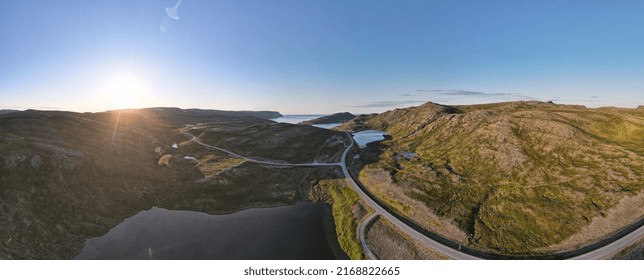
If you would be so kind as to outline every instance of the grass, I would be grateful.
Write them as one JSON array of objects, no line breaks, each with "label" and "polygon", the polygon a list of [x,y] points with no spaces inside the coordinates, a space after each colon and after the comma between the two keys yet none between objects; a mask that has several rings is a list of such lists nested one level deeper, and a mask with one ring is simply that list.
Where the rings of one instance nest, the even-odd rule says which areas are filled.
[{"label": "grass", "polygon": [[240,164],[246,160],[239,158],[233,158],[225,157],[223,158],[212,155],[208,155],[200,160],[197,166],[200,171],[204,176],[208,177],[212,177],[217,175],[223,171],[228,170]]},{"label": "grass", "polygon": [[295,163],[306,163],[315,161],[326,162],[338,162],[344,146],[341,140],[347,138],[344,133],[302,125],[280,124],[264,124],[232,129],[224,129],[208,130],[200,137],[204,142],[216,146],[227,149],[244,156],[269,159]]},{"label": "grass", "polygon": [[[361,181],[377,195],[400,213],[406,214],[409,210],[401,207],[401,203],[410,199],[424,203],[435,215],[451,219],[470,236],[469,245],[500,253],[515,254],[529,254],[539,248],[559,243],[589,224],[594,217],[602,216],[622,198],[644,191],[644,115],[636,109],[586,109],[581,107],[552,105],[534,102],[513,102],[475,106],[458,106],[454,114],[430,104],[410,109],[396,110],[372,117],[364,122],[374,129],[384,129],[393,136],[393,140],[383,142],[385,148],[377,162],[367,165],[361,173]],[[416,151],[420,156],[409,161],[403,160],[397,162],[391,156],[402,151]],[[365,170],[384,170],[391,178],[364,178]],[[394,184],[387,192],[377,191],[381,188],[375,179]],[[644,205],[638,205],[633,210],[641,209]]]},{"label": "grass", "polygon": [[357,237],[357,232],[358,224],[362,217],[356,217],[352,210],[358,205],[359,197],[343,180],[336,179],[334,180],[324,180],[320,181],[319,185],[330,197],[332,201],[332,210],[336,226],[336,230],[338,241],[341,247],[351,259],[358,260],[365,259],[362,247]]},{"label": "grass", "polygon": [[158,165],[165,166],[169,166],[172,159],[172,155],[170,154],[166,154],[161,156],[158,162]]},{"label": "grass", "polygon": [[644,153],[644,147],[643,143],[644,135],[644,124],[633,122],[616,117],[609,118],[609,120],[597,123],[592,125],[589,130],[597,136],[620,145],[627,147],[639,153]]},{"label": "grass", "polygon": [[[157,118],[148,118],[134,112],[121,114],[120,118],[114,113],[98,113],[34,112],[15,117],[0,117],[0,187],[0,259],[68,259],[80,252],[86,239],[93,236],[101,236],[124,219],[153,206],[169,209],[191,210],[209,213],[229,213],[249,208],[288,205],[307,199],[311,188],[323,178],[341,178],[341,172],[327,167],[293,168],[270,167],[252,163],[238,164],[239,160],[227,156],[220,152],[208,150],[193,142],[182,143],[177,150],[170,146],[187,138],[176,133],[184,122],[174,125]],[[221,129],[250,126],[254,122],[269,122],[260,120],[221,118]],[[159,158],[165,153],[172,154],[171,168],[158,166]],[[194,161],[184,159],[185,154],[200,159],[201,166],[196,166]],[[300,140],[307,143],[307,136],[301,136]],[[119,124],[115,132],[115,123],[118,118]]]}]

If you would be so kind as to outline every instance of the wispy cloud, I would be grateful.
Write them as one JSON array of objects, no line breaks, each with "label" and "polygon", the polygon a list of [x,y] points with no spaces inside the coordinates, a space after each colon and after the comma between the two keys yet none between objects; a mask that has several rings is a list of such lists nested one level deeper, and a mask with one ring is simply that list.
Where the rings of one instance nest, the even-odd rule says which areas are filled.
[{"label": "wispy cloud", "polygon": [[600,102],[600,100],[596,99],[553,99],[550,101],[557,102]]},{"label": "wispy cloud", "polygon": [[417,94],[398,94],[398,96],[407,97],[420,96]]},{"label": "wispy cloud", "polygon": [[179,20],[178,9],[182,1],[183,0],[178,0],[178,1],[174,6],[165,8],[166,14],[171,18],[175,20]]},{"label": "wispy cloud", "polygon": [[62,110],[64,109],[60,107],[46,106],[9,106],[11,105],[7,106],[0,107],[0,109],[5,109],[24,110],[30,109],[37,110]]},{"label": "wispy cloud", "polygon": [[423,103],[428,102],[424,100],[406,100],[402,101],[380,101],[370,102],[362,104],[357,104],[350,107],[359,108],[375,108],[390,107],[394,107],[407,105]]},{"label": "wispy cloud", "polygon": [[538,99],[533,97],[524,95],[517,93],[510,93],[488,92],[479,91],[457,90],[448,90],[436,89],[424,90],[420,89],[416,91],[418,92],[432,94],[449,96],[462,97],[490,98],[499,97],[510,97],[526,99]]}]

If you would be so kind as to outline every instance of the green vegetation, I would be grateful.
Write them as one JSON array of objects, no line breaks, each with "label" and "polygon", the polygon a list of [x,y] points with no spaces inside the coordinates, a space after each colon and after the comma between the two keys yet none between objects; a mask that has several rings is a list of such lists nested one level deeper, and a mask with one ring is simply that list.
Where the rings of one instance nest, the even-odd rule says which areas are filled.
[{"label": "green vegetation", "polygon": [[202,174],[207,177],[212,177],[217,175],[224,171],[228,170],[244,162],[245,160],[240,158],[236,158],[220,157],[210,154],[199,160],[197,166]]},{"label": "green vegetation", "polygon": [[[178,133],[186,121],[200,118],[189,111],[183,116],[181,110],[168,110],[159,115],[153,110],[126,110],[103,113],[84,113],[28,111],[0,116],[0,232],[0,259],[68,259],[79,253],[86,239],[102,235],[125,219],[154,206],[170,209],[192,210],[210,213],[228,213],[252,207],[268,207],[293,204],[308,198],[312,188],[322,179],[341,179],[342,174],[337,168],[319,167],[296,168],[267,166],[246,162],[218,151],[208,150],[193,142],[184,142],[186,137]],[[228,131],[256,125],[268,129],[273,122],[252,117],[242,117],[209,115],[204,118],[210,122],[200,128]],[[282,150],[295,154],[304,152],[301,146],[272,146],[277,154]],[[307,137],[297,137],[298,131],[292,130],[293,136],[306,143]],[[158,166],[162,156],[161,164],[170,159],[168,166]],[[172,143],[182,143],[175,148]],[[184,159],[185,155],[196,159]]]},{"label": "green vegetation", "polygon": [[227,149],[239,154],[250,157],[277,160],[293,163],[305,163],[317,161],[322,162],[338,162],[344,147],[347,136],[343,133],[309,126],[280,123],[263,123],[242,127],[229,129],[221,128],[214,130],[206,130],[200,137],[204,143]]},{"label": "green vegetation", "polygon": [[[394,139],[381,142],[384,150],[379,152],[377,161],[366,164],[359,175],[363,181],[377,170],[382,170],[390,177],[379,181],[390,182],[387,188],[375,186],[373,191],[393,208],[406,215],[410,212],[400,207],[415,201],[421,202],[440,218],[451,219],[467,234],[471,246],[504,254],[529,254],[540,248],[544,248],[561,242],[587,225],[596,217],[602,216],[622,198],[638,194],[644,190],[644,109],[588,109],[578,106],[566,106],[534,102],[509,102],[496,104],[451,107],[428,103],[418,107],[399,109],[368,117],[363,120],[362,128],[386,130]],[[409,160],[396,158],[397,152],[416,151],[419,156]],[[412,208],[410,217],[426,227],[429,223],[419,221],[419,217]],[[636,205],[629,211],[640,211],[644,205]],[[343,129],[353,129],[349,124]],[[368,188],[374,187],[365,182]]]},{"label": "green vegetation", "polygon": [[329,196],[331,201],[333,214],[336,226],[336,230],[338,241],[341,247],[351,259],[366,259],[356,233],[357,232],[358,224],[365,215],[365,213],[359,213],[364,210],[360,204],[358,195],[346,184],[344,180],[334,179],[336,180],[321,180],[318,185],[322,191],[326,192]]}]

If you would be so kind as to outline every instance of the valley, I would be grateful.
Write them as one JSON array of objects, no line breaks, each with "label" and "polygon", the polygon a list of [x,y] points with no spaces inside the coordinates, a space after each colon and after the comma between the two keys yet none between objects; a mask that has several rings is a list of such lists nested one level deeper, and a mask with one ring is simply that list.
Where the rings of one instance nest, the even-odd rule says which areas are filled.
[{"label": "valley", "polygon": [[[89,113],[42,111],[9,112],[0,117],[3,130],[0,154],[3,163],[0,208],[0,239],[5,241],[0,249],[1,259],[67,259],[78,255],[88,238],[102,236],[126,219],[154,207],[171,210],[185,210],[221,215],[310,201],[327,207],[324,225],[317,225],[336,240],[334,258],[566,258],[580,255],[629,238],[610,252],[598,252],[593,258],[611,255],[641,236],[642,212],[644,113],[641,109],[593,109],[534,102],[512,102],[477,106],[445,106],[431,103],[372,115],[361,115],[332,130],[305,125],[278,123],[268,120],[281,114],[274,112],[232,112],[170,108],[157,108]],[[387,133],[376,141],[358,145],[350,133],[372,129]],[[392,245],[407,249],[395,255]],[[641,240],[630,251],[641,251]]]}]

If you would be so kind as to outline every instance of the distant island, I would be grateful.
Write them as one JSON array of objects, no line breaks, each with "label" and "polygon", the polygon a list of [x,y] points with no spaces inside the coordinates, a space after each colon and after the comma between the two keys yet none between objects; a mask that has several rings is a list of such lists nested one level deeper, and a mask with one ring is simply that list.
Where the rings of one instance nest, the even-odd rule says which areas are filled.
[{"label": "distant island", "polygon": [[189,114],[195,116],[208,116],[215,115],[219,116],[240,117],[249,116],[256,117],[264,119],[272,119],[276,118],[283,117],[283,115],[276,111],[246,111],[248,110],[240,111],[230,111],[207,109],[184,109],[173,107],[156,107],[150,109],[158,111],[164,111],[176,113],[182,113],[181,115]]},{"label": "distant island", "polygon": [[342,112],[340,113],[336,113],[331,115],[325,116],[310,120],[302,122],[300,123],[303,124],[311,125],[314,124],[324,124],[343,123],[350,120],[354,119],[356,116],[350,113],[346,112]]},{"label": "distant island", "polygon": [[0,109],[0,115],[4,114],[15,113],[13,112],[18,112],[18,110],[1,109]]}]

